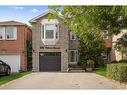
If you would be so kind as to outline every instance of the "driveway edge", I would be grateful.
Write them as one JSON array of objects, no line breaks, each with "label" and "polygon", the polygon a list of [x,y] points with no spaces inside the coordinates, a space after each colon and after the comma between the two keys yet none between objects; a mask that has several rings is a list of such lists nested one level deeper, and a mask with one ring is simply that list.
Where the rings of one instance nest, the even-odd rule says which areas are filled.
[{"label": "driveway edge", "polygon": [[5,86],[10,84],[15,81],[21,78],[26,77],[32,73],[30,73],[28,74],[23,76],[13,80],[1,85],[0,84],[0,89]]},{"label": "driveway edge", "polygon": [[96,75],[102,77],[104,79],[111,81],[113,84],[114,85],[122,89],[127,89],[127,85],[125,85],[117,81],[109,79],[109,78],[99,75],[95,73]]}]

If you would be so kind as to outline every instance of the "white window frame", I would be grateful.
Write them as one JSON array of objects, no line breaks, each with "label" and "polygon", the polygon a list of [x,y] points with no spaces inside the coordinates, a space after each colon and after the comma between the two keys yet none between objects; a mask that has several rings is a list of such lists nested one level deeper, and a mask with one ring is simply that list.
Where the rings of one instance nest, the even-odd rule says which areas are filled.
[{"label": "white window frame", "polygon": [[4,26],[0,26],[0,28],[3,28],[2,34],[2,38],[0,38],[0,40],[5,40],[5,27]]},{"label": "white window frame", "polygon": [[[55,24],[44,24],[44,28],[45,26],[44,31],[44,38],[47,39],[54,39],[55,37]],[[53,31],[53,38],[46,38],[46,25],[53,25],[54,26]]]},{"label": "white window frame", "polygon": [[[70,32],[70,40],[77,40],[76,39],[76,34],[72,32]],[[72,36],[74,35],[74,39],[73,38]]]},{"label": "white window frame", "polygon": [[[5,27],[5,36],[6,40],[17,40],[17,27],[13,26],[7,26],[7,27]],[[8,27],[12,27],[14,28],[13,34],[15,34],[13,36],[15,37],[11,38],[7,38],[6,32],[6,28]]]},{"label": "white window frame", "polygon": [[[3,38],[1,39],[0,40],[17,40],[17,27],[16,26],[0,26],[1,27],[3,28],[2,34]],[[6,28],[8,27],[14,27],[14,32],[13,30],[14,34],[13,36],[15,37],[11,38],[7,38],[6,32]]]},{"label": "white window frame", "polygon": [[[78,52],[78,50],[69,50],[69,63],[72,64],[77,64],[79,55]],[[71,61],[71,52],[74,51],[76,53],[73,53],[78,55],[75,55],[76,60],[75,58],[76,61],[72,62]]]},{"label": "white window frame", "polygon": [[[59,27],[58,24],[54,24],[54,23],[46,23],[41,25],[41,39],[44,39],[44,40],[58,40],[59,39]],[[46,38],[46,25],[54,25],[54,29],[53,29],[53,38]],[[58,37],[56,38],[56,33],[58,33],[57,35]],[[43,37],[42,37],[42,34],[43,34]],[[56,25],[57,25],[57,28]],[[42,28],[43,27],[43,29]],[[43,26],[44,26],[44,27]],[[44,29],[44,30],[43,30]],[[44,33],[43,32],[44,32]]]},{"label": "white window frame", "polygon": [[[104,29],[103,34],[104,39],[108,39],[109,38],[108,33],[109,33],[106,29],[105,31]],[[106,32],[106,36],[105,38],[105,34]]]}]

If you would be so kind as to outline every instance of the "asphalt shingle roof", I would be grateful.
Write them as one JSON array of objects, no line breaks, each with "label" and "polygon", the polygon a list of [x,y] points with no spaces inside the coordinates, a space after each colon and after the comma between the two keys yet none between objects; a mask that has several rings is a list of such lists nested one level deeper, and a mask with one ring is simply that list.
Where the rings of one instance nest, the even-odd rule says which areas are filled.
[{"label": "asphalt shingle roof", "polygon": [[21,22],[15,21],[2,21],[4,22],[0,22],[0,25],[28,25],[26,24]]}]

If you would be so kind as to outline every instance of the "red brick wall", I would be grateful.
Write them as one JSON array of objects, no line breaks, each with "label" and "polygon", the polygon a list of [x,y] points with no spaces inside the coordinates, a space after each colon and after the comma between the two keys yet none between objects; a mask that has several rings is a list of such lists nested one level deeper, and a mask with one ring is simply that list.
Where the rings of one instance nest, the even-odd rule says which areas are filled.
[{"label": "red brick wall", "polygon": [[107,48],[111,48],[112,46],[112,36],[109,36],[108,39],[104,39],[105,41],[105,47]]},{"label": "red brick wall", "polygon": [[[32,35],[32,32],[27,28],[29,27],[23,26],[17,26],[17,40],[0,40],[0,54],[20,54],[21,62],[21,70],[26,70],[27,66],[26,68],[27,64],[26,57],[25,52],[24,54],[26,47],[26,45],[27,35],[29,39],[29,41]],[[28,31],[29,33],[27,33]],[[28,35],[26,34],[30,34]]]}]

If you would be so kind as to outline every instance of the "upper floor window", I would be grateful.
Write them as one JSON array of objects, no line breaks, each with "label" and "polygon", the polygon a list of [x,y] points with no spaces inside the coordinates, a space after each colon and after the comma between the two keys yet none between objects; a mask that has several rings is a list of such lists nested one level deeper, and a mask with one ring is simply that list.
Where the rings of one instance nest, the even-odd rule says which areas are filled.
[{"label": "upper floor window", "polygon": [[2,40],[6,39],[7,40],[16,40],[17,38],[17,28],[13,26],[9,26],[5,27],[0,27],[0,39]]},{"label": "upper floor window", "polygon": [[104,31],[103,32],[103,37],[106,39],[108,39],[109,35],[108,36],[108,31],[106,30]]},{"label": "upper floor window", "polygon": [[76,40],[76,34],[75,34],[71,32],[70,33],[70,40]]},{"label": "upper floor window", "polygon": [[48,39],[53,39],[54,38],[54,34],[55,28],[54,24],[45,24],[45,38]]},{"label": "upper floor window", "polygon": [[42,39],[58,39],[59,30],[58,29],[58,25],[54,24],[43,24],[42,27]]}]

